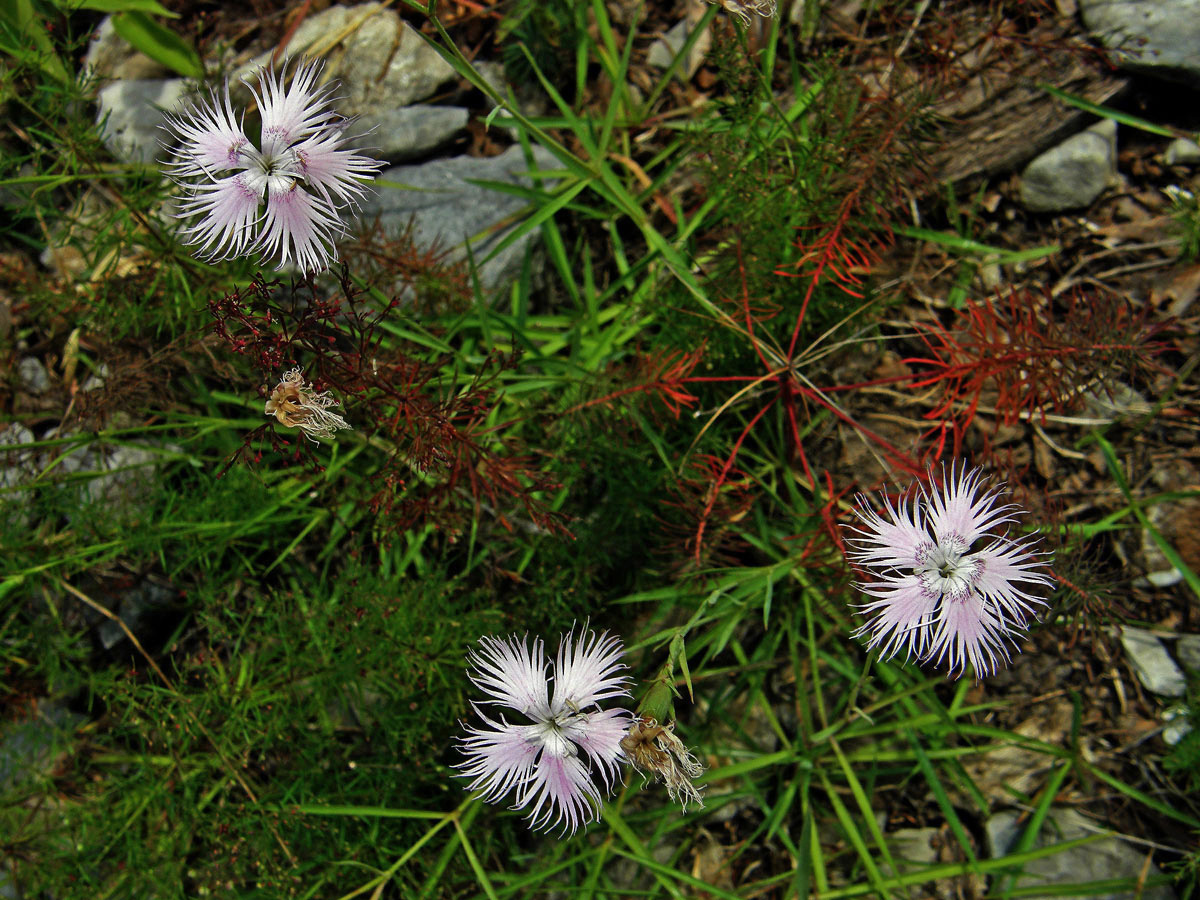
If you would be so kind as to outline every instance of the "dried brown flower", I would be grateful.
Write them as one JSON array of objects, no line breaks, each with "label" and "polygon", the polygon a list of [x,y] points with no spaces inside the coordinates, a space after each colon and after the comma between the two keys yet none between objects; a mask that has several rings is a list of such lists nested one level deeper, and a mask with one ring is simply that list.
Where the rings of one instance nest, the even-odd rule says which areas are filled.
[{"label": "dried brown flower", "polygon": [[673,732],[674,723],[660,725],[653,717],[637,717],[620,744],[635,769],[644,776],[651,776],[665,785],[670,799],[680,803],[682,810],[686,811],[689,801],[703,808],[701,790],[692,781],[703,773],[704,767]]},{"label": "dried brown flower", "polygon": [[338,430],[352,427],[340,416],[328,409],[341,404],[327,392],[317,392],[305,381],[299,367],[285,373],[265,404],[264,413],[275,417],[284,426],[298,428],[315,443],[318,436],[331,437]]},{"label": "dried brown flower", "polygon": [[765,18],[773,17],[777,11],[777,5],[776,0],[707,0],[707,2],[718,4],[727,11],[738,16],[747,27],[750,23],[750,13],[754,13]]}]

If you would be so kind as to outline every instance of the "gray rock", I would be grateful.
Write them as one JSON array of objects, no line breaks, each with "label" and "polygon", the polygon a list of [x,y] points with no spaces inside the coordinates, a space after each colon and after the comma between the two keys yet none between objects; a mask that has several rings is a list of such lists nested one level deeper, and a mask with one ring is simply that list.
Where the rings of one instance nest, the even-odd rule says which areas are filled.
[{"label": "gray rock", "polygon": [[36,704],[36,713],[29,718],[0,726],[0,793],[21,788],[37,778],[48,774],[59,754],[66,749],[74,729],[85,718],[49,700],[42,700]]},{"label": "gray rock", "polygon": [[[1115,837],[1109,837],[1026,863],[1016,881],[1018,888],[1047,887],[1113,879],[1139,879],[1145,860],[1144,852]],[[1034,848],[1042,848],[1092,835],[1103,830],[1072,809],[1052,809],[1034,843]],[[1016,812],[1002,811],[989,818],[985,826],[992,857],[997,858],[1011,852],[1025,827]],[[1092,900],[1134,900],[1137,895],[1143,900],[1174,900],[1174,892],[1167,886],[1148,887],[1138,895],[1134,890],[1089,894]],[[1049,891],[1044,895],[1025,895],[1027,900],[1046,900],[1057,895]],[[1162,873],[1152,864],[1147,875],[1154,877]]]},{"label": "gray rock", "polygon": [[1200,635],[1181,635],[1178,640],[1176,646],[1176,655],[1183,668],[1191,673],[1200,674]]},{"label": "gray rock", "polygon": [[[518,112],[529,117],[546,115],[550,108],[550,100],[533,79],[528,79],[512,83],[507,77],[504,66],[501,62],[487,61],[478,61],[473,64],[477,74],[505,100],[512,99]],[[485,101],[489,110],[495,106],[488,97]]]},{"label": "gray rock", "polygon": [[465,108],[417,105],[386,110],[361,116],[360,123],[369,132],[357,142],[370,149],[370,155],[392,162],[398,162],[421,156],[439,148],[451,140],[466,126],[469,114]]},{"label": "gray rock", "polygon": [[1184,138],[1177,138],[1170,143],[1164,153],[1164,161],[1170,165],[1190,165],[1200,163],[1200,144]]},{"label": "gray rock", "polygon": [[[287,44],[286,53],[290,58],[305,55],[327,57],[328,67],[323,77],[340,81],[335,106],[342,115],[370,119],[430,97],[440,87],[457,76],[454,69],[410,26],[393,10],[384,8],[381,3],[367,3],[351,7],[335,6],[305,20]],[[270,63],[271,54],[267,52],[236,72],[235,80],[251,80],[258,69]]]},{"label": "gray rock", "polygon": [[1079,0],[1082,18],[1089,31],[1111,49],[1119,64],[1127,68],[1200,85],[1200,59],[1195,50],[1200,43],[1200,0]]},{"label": "gray rock", "polygon": [[[438,160],[419,165],[393,167],[381,174],[381,179],[402,184],[405,189],[383,188],[363,206],[362,215],[367,222],[378,216],[385,232],[402,232],[411,222],[413,238],[422,250],[448,250],[450,259],[466,259],[468,242],[475,262],[482,263],[479,274],[484,291],[489,294],[517,278],[525,251],[539,235],[535,229],[491,259],[483,262],[493,247],[511,231],[511,227],[495,231],[496,224],[520,212],[527,204],[521,198],[469,183],[472,179],[531,186],[533,181],[522,173],[531,168],[519,146],[513,146],[500,156],[489,158],[458,157]],[[534,169],[552,168],[557,164],[549,151],[534,147]]]},{"label": "gray rock", "polygon": [[1020,198],[1025,208],[1037,212],[1053,212],[1087,207],[1101,194],[1116,174],[1116,124],[1110,120],[1103,120],[1087,130],[1070,138],[1035,158],[1026,168],[1021,177]]},{"label": "gray rock", "polygon": [[1164,710],[1163,715],[1164,726],[1162,732],[1162,740],[1169,746],[1175,746],[1188,734],[1192,731],[1191,721],[1186,708],[1176,707]]},{"label": "gray rock", "polygon": [[1186,681],[1182,672],[1169,655],[1163,643],[1153,633],[1126,626],[1121,629],[1121,640],[1130,662],[1138,678],[1147,690],[1164,697],[1182,697],[1186,689]]},{"label": "gray rock", "polygon": [[125,162],[151,163],[161,156],[160,142],[165,113],[179,107],[186,91],[187,80],[183,79],[142,79],[115,82],[101,89],[97,97],[97,123],[103,123],[103,138],[106,145],[116,158]]},{"label": "gray rock", "polygon": [[[117,613],[122,622],[136,635],[141,637],[140,631],[148,615],[162,608],[172,600],[174,595],[170,590],[149,582],[144,582],[125,592],[121,597]],[[98,634],[101,643],[105,649],[110,649],[123,640],[127,640],[124,630],[113,620],[105,618],[100,624]]]},{"label": "gray rock", "polygon": [[[35,452],[31,450],[14,449],[0,452],[0,509],[10,503],[16,504],[25,502],[28,490],[20,490],[21,486],[31,483],[38,475],[38,469]],[[17,447],[35,442],[35,436],[29,429],[19,423],[11,422],[0,425],[0,446]],[[23,513],[18,513],[22,522],[25,518]]]},{"label": "gray rock", "polygon": [[886,834],[892,857],[900,863],[900,873],[911,871],[924,865],[928,865],[937,861],[937,852],[933,845],[933,840],[939,833],[939,829],[930,827],[902,829]]},{"label": "gray rock", "polygon": [[430,97],[441,85],[456,77],[454,71],[417,31],[406,23],[393,10],[385,10],[370,18],[345,40],[345,53],[336,74],[342,81],[341,109],[346,115],[359,116],[408,105]]},{"label": "gray rock", "polygon": [[19,360],[17,368],[19,380],[23,389],[29,393],[39,395],[51,389],[51,382],[47,371],[41,361],[34,357],[26,357]]},{"label": "gray rock", "polygon": [[130,445],[105,447],[96,446],[94,458],[96,467],[102,473],[86,481],[88,497],[94,502],[102,502],[117,510],[140,506],[150,489],[149,470],[156,465],[158,456],[146,448]]},{"label": "gray rock", "polygon": [[119,80],[159,79],[171,76],[171,70],[137,50],[115,31],[112,16],[108,16],[101,23],[92,37],[84,61],[84,67],[94,77],[104,82]]},{"label": "gray rock", "polygon": [[[683,20],[675,25],[650,47],[647,57],[647,64],[665,70],[679,54],[695,26],[687,20]],[[711,35],[707,31],[697,39],[681,70],[684,80],[690,80],[702,63],[711,43]]]}]

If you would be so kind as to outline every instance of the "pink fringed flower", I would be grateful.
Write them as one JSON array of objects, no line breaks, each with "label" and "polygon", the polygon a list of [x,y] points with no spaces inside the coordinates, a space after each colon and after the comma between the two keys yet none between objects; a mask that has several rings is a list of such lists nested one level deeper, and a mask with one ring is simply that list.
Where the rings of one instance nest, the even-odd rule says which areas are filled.
[{"label": "pink fringed flower", "polygon": [[336,259],[332,243],[346,232],[342,215],[362,198],[367,183],[383,164],[345,149],[345,123],[331,108],[332,86],[318,86],[321,62],[299,65],[285,91],[286,72],[260,71],[254,93],[261,116],[261,147],[256,147],[243,131],[243,116],[234,115],[228,86],[182,113],[168,116],[166,128],[172,140],[169,174],[185,193],[176,216],[192,222],[181,231],[185,242],[198,247],[201,257],[215,261],[257,252],[283,267],[292,259],[304,273],[322,272]]},{"label": "pink fringed flower", "polygon": [[[528,817],[533,828],[561,826],[571,832],[596,818],[603,795],[598,780],[603,782],[605,795],[619,782],[619,763],[627,761],[620,745],[632,721],[627,709],[602,709],[599,701],[630,696],[620,660],[624,650],[618,638],[602,634],[598,636],[584,628],[576,643],[573,632],[562,638],[550,675],[541,638],[528,647],[527,639],[484,637],[479,650],[469,655],[471,680],[488,698],[472,705],[487,727],[466,727],[467,735],[460,746],[467,759],[459,765],[462,777],[472,779],[468,789],[482,791],[482,799],[494,803],[513,793],[513,809],[529,809]],[[493,721],[480,708],[486,704],[509,708],[529,721],[509,723],[502,714]]]},{"label": "pink fringed flower", "polygon": [[942,488],[930,487],[894,506],[885,498],[883,516],[873,511],[866,498],[859,497],[858,525],[851,528],[849,560],[874,577],[872,582],[856,586],[871,599],[859,607],[872,618],[854,633],[868,638],[868,647],[879,647],[885,660],[903,651],[906,658],[947,663],[954,677],[961,676],[970,662],[978,678],[991,674],[1010,659],[1009,647],[1044,602],[1030,592],[1053,583],[1029,538],[1013,539],[998,531],[1015,520],[1020,507],[1000,502],[1001,490],[984,488],[982,470],[964,470],[951,470]]}]

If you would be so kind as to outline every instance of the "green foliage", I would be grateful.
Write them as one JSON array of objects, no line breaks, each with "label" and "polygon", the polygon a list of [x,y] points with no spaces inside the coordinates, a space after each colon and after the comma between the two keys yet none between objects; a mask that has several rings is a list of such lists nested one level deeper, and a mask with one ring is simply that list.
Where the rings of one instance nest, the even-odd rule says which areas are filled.
[{"label": "green foliage", "polygon": [[56,82],[66,86],[74,77],[64,62],[62,52],[52,35],[62,30],[59,20],[78,8],[116,14],[113,23],[115,30],[137,49],[181,75],[198,78],[204,76],[204,68],[196,50],[167,28],[151,19],[151,15],[179,18],[155,0],[55,0],[45,3],[40,0],[0,0],[0,52],[12,58],[20,64],[35,66]]},{"label": "green foliage", "polygon": [[[34,405],[9,378],[4,414],[35,431],[35,443],[0,450],[14,474],[0,493],[0,668],[7,718],[22,726],[48,698],[81,718],[57,736],[34,778],[0,786],[0,849],[26,897],[535,897],[899,897],[940,878],[1001,894],[1018,868],[1062,848],[1033,849],[1032,837],[1059,797],[1111,793],[1149,819],[1196,829],[1193,807],[1118,779],[1081,737],[1078,711],[1059,741],[1009,730],[1003,695],[873,657],[847,636],[856,622],[835,524],[856,471],[824,484],[801,463],[812,434],[842,413],[811,384],[861,351],[854,337],[880,328],[868,271],[885,232],[884,199],[908,165],[909,114],[873,106],[836,58],[807,57],[778,22],[755,49],[714,4],[700,24],[714,29],[717,82],[704,106],[673,108],[676,66],[632,90],[631,59],[654,36],[609,19],[609,5],[517,2],[499,33],[511,80],[541,83],[553,114],[533,120],[503,104],[490,125],[556,160],[519,193],[529,205],[503,244],[537,232],[549,263],[545,285],[527,268],[505,296],[483,296],[472,277],[399,240],[347,256],[347,274],[249,289],[254,260],[204,267],[186,256],[162,221],[167,186],[151,168],[112,166],[89,117],[76,114],[87,94],[25,0],[7,0],[3,46],[21,49],[6,102],[13,129],[0,137],[0,186],[17,193],[0,238],[12,252],[72,251],[72,267],[4,274],[23,301],[4,352],[46,358],[51,388]],[[531,835],[518,814],[471,799],[454,776],[455,744],[476,693],[464,675],[466,653],[483,634],[555,634],[585,619],[624,637],[639,711],[663,720],[705,764],[706,808],[680,814],[656,784],[620,784],[591,830],[575,836]],[[274,376],[251,355],[335,295],[362,303],[336,308],[310,334],[284,348],[309,375],[350,385],[337,396],[353,430],[316,445],[263,414]],[[126,32],[185,72],[198,61],[147,16],[166,14],[153,0],[92,0],[86,9],[120,11]],[[987,858],[976,826],[1010,802],[1032,812],[1023,837],[1008,856]],[[513,479],[535,496],[515,512],[475,489],[492,459],[515,460]],[[891,836],[914,818],[940,830],[940,861],[908,867]],[[396,527],[385,502],[432,483],[459,504]],[[983,785],[978,764],[989,753],[1018,755],[1032,775],[1018,787]],[[1091,526],[1096,535],[1143,514],[1112,443],[1101,442],[1128,508]],[[460,76],[492,95],[438,19],[433,42]],[[386,393],[411,372],[438,428],[416,438],[415,396]],[[915,234],[962,254],[988,255],[965,222],[958,235]],[[438,467],[463,432],[484,449],[459,468]],[[151,583],[166,595],[150,613],[129,606],[130,592]],[[210,301],[237,294],[238,306],[214,338]],[[403,268],[421,303],[393,302],[389,285]],[[1184,741],[1168,764],[1191,776],[1200,745]]]},{"label": "green foliage", "polygon": [[1169,771],[1177,773],[1186,785],[1188,791],[1200,791],[1200,726],[1200,696],[1200,677],[1193,676],[1183,706],[1176,711],[1176,717],[1186,722],[1191,727],[1182,738],[1171,750],[1164,761],[1164,767]]},{"label": "green foliage", "polygon": [[577,50],[586,40],[586,22],[585,5],[564,0],[550,0],[544,3],[537,0],[517,0],[508,7],[496,33],[506,77],[511,84],[527,84],[533,79],[535,69],[550,74],[559,88],[569,86]]},{"label": "green foliage", "polygon": [[1172,199],[1172,212],[1181,243],[1180,254],[1185,260],[1194,260],[1200,257],[1200,200],[1191,192],[1177,187],[1169,191]]}]

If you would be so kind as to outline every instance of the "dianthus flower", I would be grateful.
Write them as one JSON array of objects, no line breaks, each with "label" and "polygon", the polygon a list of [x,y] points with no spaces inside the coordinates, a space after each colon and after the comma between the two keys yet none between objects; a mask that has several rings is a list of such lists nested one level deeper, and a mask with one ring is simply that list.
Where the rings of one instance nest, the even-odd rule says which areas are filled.
[{"label": "dianthus flower", "polygon": [[251,87],[261,115],[261,139],[257,148],[244,131],[244,114],[235,117],[227,81],[222,96],[215,92],[185,111],[167,117],[166,129],[172,140],[167,171],[184,193],[176,217],[195,221],[181,230],[184,242],[197,246],[203,259],[218,260],[258,253],[284,267],[291,259],[306,274],[325,270],[335,260],[334,241],[345,233],[344,214],[362,198],[367,183],[383,164],[343,148],[347,140],[344,121],[331,108],[333,86],[316,84],[323,65],[318,61],[297,66],[286,90],[287,73],[260,69],[257,87]]},{"label": "dianthus flower", "polygon": [[928,487],[894,507],[885,497],[883,516],[875,512],[865,498],[859,497],[858,526],[851,526],[849,560],[875,578],[856,587],[873,600],[859,606],[871,619],[854,633],[867,638],[869,648],[879,647],[885,660],[902,652],[920,662],[947,662],[954,677],[962,676],[969,661],[979,679],[993,672],[1010,659],[1009,647],[1044,602],[1029,591],[1052,583],[1030,538],[1013,539],[1002,533],[1002,527],[1016,521],[1017,505],[1000,503],[1001,490],[982,488],[982,470],[951,470],[942,487]]},{"label": "dianthus flower", "polygon": [[[458,765],[462,777],[472,779],[469,790],[482,790],[482,799],[494,803],[513,793],[512,810],[528,809],[532,828],[561,826],[572,833],[580,826],[596,819],[603,797],[597,774],[608,794],[619,780],[619,763],[626,761],[620,743],[632,721],[627,709],[602,709],[599,701],[629,696],[620,640],[605,633],[598,636],[584,628],[577,641],[571,632],[561,639],[551,675],[540,637],[529,647],[526,639],[483,637],[480,649],[469,654],[469,677],[488,698],[471,704],[487,728],[466,727],[467,735],[460,746],[467,759]],[[495,722],[480,709],[485,704],[506,708],[522,715],[528,722],[508,722],[502,714]]]}]

